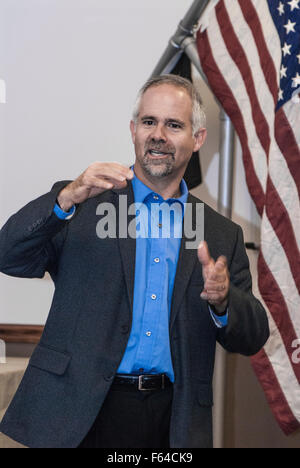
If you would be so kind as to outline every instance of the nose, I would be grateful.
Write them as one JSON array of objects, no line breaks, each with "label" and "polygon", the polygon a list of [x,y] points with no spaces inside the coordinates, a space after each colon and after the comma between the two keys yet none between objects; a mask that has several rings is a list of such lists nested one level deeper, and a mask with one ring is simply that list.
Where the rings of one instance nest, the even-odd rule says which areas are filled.
[{"label": "nose", "polygon": [[152,132],[151,133],[151,137],[152,141],[166,142],[167,139],[165,133],[163,124],[159,124],[154,127]]}]

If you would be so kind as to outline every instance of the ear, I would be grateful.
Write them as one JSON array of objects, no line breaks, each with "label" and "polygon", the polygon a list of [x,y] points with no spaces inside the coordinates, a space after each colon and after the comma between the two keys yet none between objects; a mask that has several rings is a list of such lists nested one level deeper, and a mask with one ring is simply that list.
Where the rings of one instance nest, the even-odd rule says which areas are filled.
[{"label": "ear", "polygon": [[136,125],[134,121],[132,120],[131,119],[130,125],[130,129],[133,143],[135,144],[136,129]]},{"label": "ear", "polygon": [[206,139],[207,135],[207,130],[204,128],[202,128],[198,130],[194,137],[195,141],[194,150],[194,152],[200,151],[199,150],[204,143]]}]

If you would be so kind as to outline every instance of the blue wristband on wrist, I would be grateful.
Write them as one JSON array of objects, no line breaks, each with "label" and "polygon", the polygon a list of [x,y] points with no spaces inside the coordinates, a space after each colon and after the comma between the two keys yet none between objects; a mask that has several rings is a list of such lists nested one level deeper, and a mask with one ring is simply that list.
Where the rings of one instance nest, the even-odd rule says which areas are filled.
[{"label": "blue wristband on wrist", "polygon": [[69,212],[66,212],[61,209],[57,203],[56,203],[54,208],[54,212],[58,218],[62,220],[66,220],[71,218],[75,212],[76,208],[75,205],[71,208]]}]

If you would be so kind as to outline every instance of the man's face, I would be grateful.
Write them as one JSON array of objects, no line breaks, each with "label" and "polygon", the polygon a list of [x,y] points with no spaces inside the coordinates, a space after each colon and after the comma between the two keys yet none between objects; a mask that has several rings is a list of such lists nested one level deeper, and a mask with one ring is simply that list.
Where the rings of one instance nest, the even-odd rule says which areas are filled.
[{"label": "man's face", "polygon": [[136,125],[131,121],[131,132],[136,154],[135,170],[138,174],[141,170],[144,175],[159,178],[163,178],[172,174],[173,176],[182,178],[192,153],[199,150],[205,140],[206,130],[202,129],[195,135],[193,135],[192,123],[192,101],[186,90],[169,84],[163,84],[158,86],[153,86],[146,91],[141,100],[138,120]]}]

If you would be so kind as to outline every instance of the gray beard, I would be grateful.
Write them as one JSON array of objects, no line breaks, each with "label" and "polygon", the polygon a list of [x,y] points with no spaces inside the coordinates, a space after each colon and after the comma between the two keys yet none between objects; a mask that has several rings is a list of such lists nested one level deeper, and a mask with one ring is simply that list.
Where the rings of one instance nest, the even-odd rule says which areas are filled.
[{"label": "gray beard", "polygon": [[153,177],[162,178],[163,178],[171,174],[172,174],[174,167],[174,160],[173,156],[170,155],[167,159],[160,159],[154,160],[149,158],[147,153],[142,161],[142,167],[147,174]]}]

